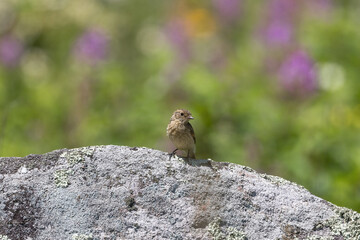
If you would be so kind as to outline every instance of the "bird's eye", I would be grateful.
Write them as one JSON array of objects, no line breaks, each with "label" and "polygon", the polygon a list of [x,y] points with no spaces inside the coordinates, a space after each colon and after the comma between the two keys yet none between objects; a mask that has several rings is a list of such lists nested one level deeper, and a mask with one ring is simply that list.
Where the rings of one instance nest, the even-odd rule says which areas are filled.
[{"label": "bird's eye", "polygon": [[181,113],[181,116],[184,116],[184,113]]}]

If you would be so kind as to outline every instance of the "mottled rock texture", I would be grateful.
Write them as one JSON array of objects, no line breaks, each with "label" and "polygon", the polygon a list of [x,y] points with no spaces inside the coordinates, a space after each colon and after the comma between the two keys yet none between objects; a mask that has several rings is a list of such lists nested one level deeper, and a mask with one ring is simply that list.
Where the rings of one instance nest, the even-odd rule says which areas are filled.
[{"label": "mottled rock texture", "polygon": [[59,239],[215,239],[360,239],[360,214],[345,208],[338,207],[313,195],[300,186],[278,177],[260,174],[249,168],[239,165],[208,160],[197,160],[185,161],[177,156],[170,159],[167,153],[145,148],[133,148],[122,146],[96,146],[68,150],[64,149],[41,155],[32,155],[22,158],[0,158],[0,239],[38,239],[42,240]]}]

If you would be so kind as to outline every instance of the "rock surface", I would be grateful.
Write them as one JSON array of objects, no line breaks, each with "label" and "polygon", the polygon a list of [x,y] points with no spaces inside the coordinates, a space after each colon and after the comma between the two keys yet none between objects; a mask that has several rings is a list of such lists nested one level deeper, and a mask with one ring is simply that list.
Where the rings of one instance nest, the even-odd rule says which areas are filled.
[{"label": "rock surface", "polygon": [[240,165],[203,160],[185,161],[177,156],[170,159],[167,153],[145,148],[133,148],[121,146],[96,146],[68,150],[64,149],[41,155],[32,155],[22,158],[0,158],[0,239],[37,239],[41,240],[56,239],[195,239],[247,239],[251,240],[268,239],[360,239],[360,214],[348,209],[338,207],[311,194],[302,187],[278,177],[260,174],[249,168]]}]

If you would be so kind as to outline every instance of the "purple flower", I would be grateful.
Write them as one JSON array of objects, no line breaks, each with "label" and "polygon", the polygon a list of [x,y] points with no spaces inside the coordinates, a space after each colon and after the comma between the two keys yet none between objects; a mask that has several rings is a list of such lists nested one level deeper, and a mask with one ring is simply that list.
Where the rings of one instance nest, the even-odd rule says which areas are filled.
[{"label": "purple flower", "polygon": [[190,58],[190,42],[188,34],[187,35],[185,24],[180,20],[171,20],[167,25],[165,29],[165,33],[170,42],[180,57],[181,59],[186,60]]},{"label": "purple flower", "polygon": [[90,65],[96,65],[107,58],[107,50],[108,42],[107,38],[103,32],[99,30],[95,29],[89,29],[79,37],[75,44],[74,51],[76,57],[81,61],[83,61]]},{"label": "purple flower", "polygon": [[226,22],[233,22],[239,17],[240,11],[241,0],[213,0],[213,4],[215,8],[215,9],[218,13],[219,17]]},{"label": "purple flower", "polygon": [[278,20],[283,20],[285,21],[291,19],[293,14],[296,9],[296,2],[293,0],[272,0],[270,3],[269,9],[270,17],[271,20],[277,19]]},{"label": "purple flower", "polygon": [[290,42],[292,38],[293,26],[290,24],[286,22],[280,21],[274,21],[269,24],[265,30],[265,38],[267,43],[275,45],[284,45]]},{"label": "purple flower", "polygon": [[268,44],[273,45],[285,45],[290,43],[293,37],[294,25],[293,27],[294,16],[294,12],[296,9],[295,1],[291,0],[272,0],[269,5],[269,9],[267,21],[263,34],[264,39]]},{"label": "purple flower", "polygon": [[24,49],[22,42],[14,36],[9,35],[0,39],[0,60],[3,65],[9,68],[11,68],[16,67],[19,63],[21,59]]},{"label": "purple flower", "polygon": [[311,93],[316,90],[317,86],[317,82],[315,68],[313,61],[304,51],[298,50],[289,56],[289,57],[281,66],[279,70],[279,78],[280,82],[284,88],[286,90],[290,93],[302,95],[307,95],[305,94]]}]

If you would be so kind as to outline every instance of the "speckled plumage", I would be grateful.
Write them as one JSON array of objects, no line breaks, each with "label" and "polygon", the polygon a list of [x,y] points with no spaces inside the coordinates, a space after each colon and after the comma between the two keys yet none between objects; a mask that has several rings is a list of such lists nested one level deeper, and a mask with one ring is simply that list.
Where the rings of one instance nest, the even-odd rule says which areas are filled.
[{"label": "speckled plumage", "polygon": [[195,146],[196,140],[193,128],[189,122],[193,118],[191,114],[188,110],[180,109],[174,112],[167,127],[167,134],[169,138],[178,150],[182,150],[186,152],[188,157],[195,159],[195,152],[196,148]]}]

